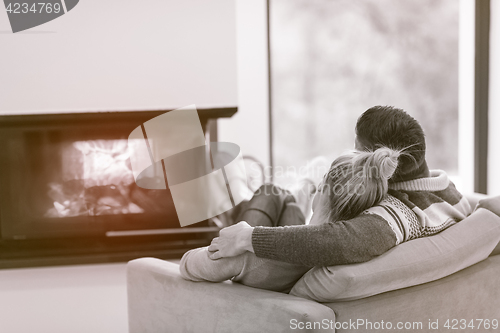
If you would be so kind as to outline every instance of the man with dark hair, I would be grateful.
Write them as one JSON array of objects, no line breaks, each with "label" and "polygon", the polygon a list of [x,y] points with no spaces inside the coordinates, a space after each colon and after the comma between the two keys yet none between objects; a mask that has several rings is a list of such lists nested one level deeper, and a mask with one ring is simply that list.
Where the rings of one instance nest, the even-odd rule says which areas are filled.
[{"label": "man with dark hair", "polygon": [[356,150],[372,150],[383,146],[402,151],[396,172],[390,181],[388,194],[384,200],[377,205],[366,210],[355,218],[341,221],[328,221],[324,224],[277,227],[252,227],[243,221],[220,231],[220,236],[214,239],[208,249],[210,258],[215,259],[235,256],[248,251],[253,252],[259,257],[308,266],[325,266],[365,262],[385,252],[396,245],[409,240],[434,234],[463,219],[472,212],[467,200],[457,190],[444,171],[438,170],[429,170],[425,158],[425,139],[423,130],[417,121],[401,109],[385,106],[375,106],[363,113],[358,120],[356,127]]},{"label": "man with dark hair", "polygon": [[356,132],[356,138],[355,147],[359,150],[374,150],[379,146],[385,146],[392,149],[401,150],[406,153],[401,156],[399,162],[399,166],[391,180],[393,182],[415,179],[429,176],[429,170],[425,158],[425,152],[426,148],[424,131],[416,120],[401,109],[389,106],[374,106],[366,111],[358,118],[355,130]]}]

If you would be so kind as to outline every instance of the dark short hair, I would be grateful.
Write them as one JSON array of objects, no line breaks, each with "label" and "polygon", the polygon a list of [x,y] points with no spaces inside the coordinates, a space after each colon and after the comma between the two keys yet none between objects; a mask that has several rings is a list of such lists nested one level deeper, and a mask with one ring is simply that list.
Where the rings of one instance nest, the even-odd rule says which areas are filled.
[{"label": "dark short hair", "polygon": [[366,150],[372,151],[383,146],[396,150],[402,150],[403,154],[399,158],[398,167],[391,179],[391,182],[409,180],[421,174],[427,167],[425,159],[425,152],[426,148],[424,131],[417,121],[403,110],[390,106],[374,106],[366,111],[358,118],[355,131],[359,144]]}]

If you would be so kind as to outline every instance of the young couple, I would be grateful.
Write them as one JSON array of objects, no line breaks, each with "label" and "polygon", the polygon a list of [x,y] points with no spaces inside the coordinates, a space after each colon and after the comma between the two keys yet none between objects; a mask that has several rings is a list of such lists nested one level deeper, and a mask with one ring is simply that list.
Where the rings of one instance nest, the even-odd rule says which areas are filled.
[{"label": "young couple", "polygon": [[296,198],[289,192],[270,184],[262,186],[250,201],[240,204],[236,224],[221,230],[219,237],[214,239],[209,247],[191,250],[184,255],[180,265],[181,275],[188,280],[217,282],[229,279],[254,287],[283,292],[288,292],[299,278],[312,267],[338,265],[365,262],[385,252],[396,245],[409,240],[434,234],[465,218],[472,211],[467,201],[457,190],[444,171],[429,170],[425,158],[425,140],[423,130],[417,121],[401,109],[384,106],[377,106],[369,109],[361,115],[356,124],[355,151],[342,155],[335,160],[319,185],[313,201],[313,215],[309,224],[305,225],[305,215],[296,204]]}]

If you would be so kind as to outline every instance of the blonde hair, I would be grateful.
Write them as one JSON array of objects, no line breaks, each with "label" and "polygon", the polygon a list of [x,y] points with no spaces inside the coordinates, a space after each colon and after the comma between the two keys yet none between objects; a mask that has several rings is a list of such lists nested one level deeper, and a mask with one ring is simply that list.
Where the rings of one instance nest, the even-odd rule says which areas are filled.
[{"label": "blonde hair", "polygon": [[351,219],[358,215],[363,211],[379,203],[386,196],[388,189],[388,180],[392,177],[398,166],[398,159],[402,152],[385,147],[373,151],[354,151],[341,155],[333,162],[329,171],[325,176],[322,191],[328,193],[329,197],[329,220],[334,221]]}]

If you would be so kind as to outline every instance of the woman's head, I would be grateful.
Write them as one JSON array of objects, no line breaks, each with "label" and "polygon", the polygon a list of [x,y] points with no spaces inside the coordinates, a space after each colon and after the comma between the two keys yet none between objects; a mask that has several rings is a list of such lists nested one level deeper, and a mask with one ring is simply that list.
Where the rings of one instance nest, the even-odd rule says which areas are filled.
[{"label": "woman's head", "polygon": [[333,221],[352,219],[363,211],[375,205],[381,201],[387,193],[388,189],[388,181],[397,169],[400,152],[386,147],[382,147],[372,152],[360,151],[354,151],[340,156],[333,162],[320,187],[322,200],[325,211],[328,216],[328,220]]}]

